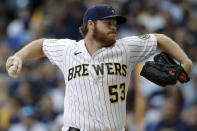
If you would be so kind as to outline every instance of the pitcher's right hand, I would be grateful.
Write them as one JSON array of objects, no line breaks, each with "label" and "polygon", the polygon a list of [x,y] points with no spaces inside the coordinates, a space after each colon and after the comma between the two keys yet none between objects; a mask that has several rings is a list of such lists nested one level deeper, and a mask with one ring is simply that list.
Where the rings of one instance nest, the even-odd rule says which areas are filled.
[{"label": "pitcher's right hand", "polygon": [[19,77],[17,76],[20,74],[22,67],[22,61],[20,57],[14,56],[10,56],[7,60],[6,65],[6,69],[8,73],[9,76],[13,78]]}]

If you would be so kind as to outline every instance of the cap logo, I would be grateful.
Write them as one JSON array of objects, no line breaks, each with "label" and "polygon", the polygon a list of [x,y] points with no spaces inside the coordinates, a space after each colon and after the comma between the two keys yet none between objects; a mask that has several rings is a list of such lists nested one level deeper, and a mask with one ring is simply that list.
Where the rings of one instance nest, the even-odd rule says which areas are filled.
[{"label": "cap logo", "polygon": [[116,13],[112,6],[109,6],[108,9],[111,13],[115,14]]}]

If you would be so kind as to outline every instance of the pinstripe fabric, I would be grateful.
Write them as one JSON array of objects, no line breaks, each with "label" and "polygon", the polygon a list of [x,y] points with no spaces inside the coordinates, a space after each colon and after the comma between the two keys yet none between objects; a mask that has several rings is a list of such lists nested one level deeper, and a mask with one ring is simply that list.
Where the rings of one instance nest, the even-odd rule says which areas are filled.
[{"label": "pinstripe fabric", "polygon": [[97,51],[91,56],[89,54],[85,46],[84,40],[77,42],[72,40],[66,39],[49,39],[44,41],[43,46],[43,50],[46,55],[52,63],[57,65],[62,71],[65,77],[66,89],[64,103],[64,129],[71,126],[76,128],[83,129],[90,131],[120,131],[124,129],[125,122],[126,116],[126,98],[127,92],[132,70],[138,62],[142,61],[155,53],[157,47],[157,43],[156,39],[154,35],[150,35],[150,38],[144,39],[137,37],[138,36],[127,37],[117,40],[113,46],[109,47],[105,47]]}]

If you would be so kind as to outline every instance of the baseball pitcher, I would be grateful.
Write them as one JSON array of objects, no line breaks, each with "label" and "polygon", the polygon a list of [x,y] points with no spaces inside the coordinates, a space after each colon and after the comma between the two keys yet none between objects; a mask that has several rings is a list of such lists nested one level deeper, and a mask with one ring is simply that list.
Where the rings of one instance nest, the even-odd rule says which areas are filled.
[{"label": "baseball pitcher", "polygon": [[12,56],[8,58],[6,65],[8,73],[10,77],[17,77],[20,73],[24,62],[42,57],[47,57],[53,64],[57,65],[64,75],[66,87],[64,103],[64,118],[62,131],[124,131],[124,127],[126,118],[126,98],[128,89],[128,85],[131,77],[131,72],[138,63],[146,59],[155,53],[158,49],[168,54],[181,63],[181,66],[187,74],[190,74],[192,66],[192,62],[178,45],[170,38],[162,34],[147,34],[139,36],[129,36],[121,39],[117,39],[117,25],[122,24],[126,22],[126,18],[116,14],[114,9],[109,5],[97,5],[87,9],[83,18],[83,24],[80,28],[80,32],[84,37],[84,39],[77,41],[69,39],[39,39],[31,42]]}]

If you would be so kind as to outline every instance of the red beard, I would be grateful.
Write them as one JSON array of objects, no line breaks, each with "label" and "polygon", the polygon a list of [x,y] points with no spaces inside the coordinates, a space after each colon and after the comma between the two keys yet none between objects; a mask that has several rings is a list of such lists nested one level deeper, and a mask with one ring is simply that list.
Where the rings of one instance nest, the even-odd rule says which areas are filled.
[{"label": "red beard", "polygon": [[103,46],[106,47],[113,45],[116,41],[116,36],[115,37],[110,35],[113,35],[111,34],[116,35],[116,32],[116,31],[111,32],[107,33],[107,34],[99,30],[96,26],[96,24],[93,32],[93,37],[95,40],[100,42],[100,44],[101,42]]}]

